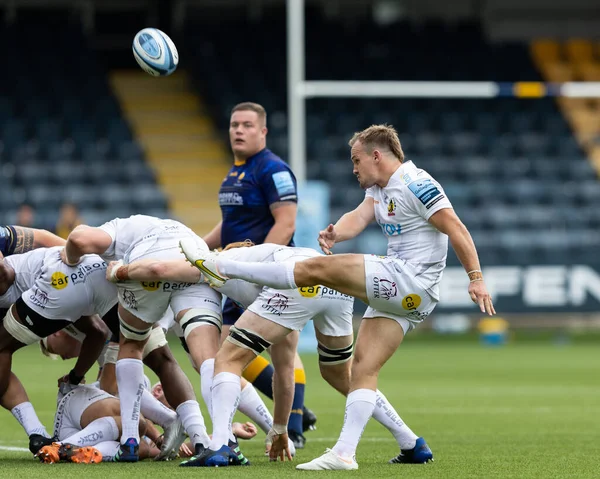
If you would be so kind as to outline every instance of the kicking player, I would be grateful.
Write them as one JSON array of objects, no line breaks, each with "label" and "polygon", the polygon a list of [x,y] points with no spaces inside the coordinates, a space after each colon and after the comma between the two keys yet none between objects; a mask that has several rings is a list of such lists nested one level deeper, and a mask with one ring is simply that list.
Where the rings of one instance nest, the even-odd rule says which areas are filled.
[{"label": "kicking player", "polygon": [[[318,341],[319,363],[322,376],[340,393],[347,396],[350,385],[350,359],[352,355],[352,314],[353,298],[328,288],[303,288],[293,291],[280,291],[260,287],[247,282],[233,280],[224,284],[221,292],[247,308],[237,324],[231,328],[229,336],[217,355],[217,372],[213,388],[213,402],[218,412],[215,416],[213,441],[209,450],[187,462],[185,466],[203,466],[226,465],[227,453],[223,439],[226,435],[240,395],[240,375],[246,364],[268,347],[272,347],[273,358],[276,363],[276,379],[275,424],[268,433],[269,443],[276,441],[283,449],[287,458],[292,455],[286,449],[286,427],[290,404],[289,389],[291,385],[293,357],[288,342],[296,337],[292,332],[301,330],[310,319],[314,318]],[[167,277],[175,280],[200,281],[201,273],[180,260],[170,261],[145,260],[126,265],[111,263],[107,270],[107,278],[113,281],[126,277],[137,279],[159,277]],[[320,255],[312,249],[287,247],[270,244],[251,246],[250,241],[229,245],[221,255],[240,260],[293,262]],[[401,446],[418,438],[403,422],[383,394],[377,391],[377,405],[373,416],[392,433]],[[183,250],[194,249],[195,245],[182,241]],[[271,449],[271,458],[278,456]]]},{"label": "kicking player", "polygon": [[[439,299],[439,284],[445,266],[449,239],[470,280],[469,293],[482,312],[492,315],[495,311],[483,279],[476,249],[469,232],[455,213],[441,186],[428,173],[405,160],[396,131],[388,125],[374,125],[354,135],[350,141],[353,170],[366,194],[365,199],[356,209],[346,214],[335,224],[320,233],[319,241],[324,252],[329,255],[335,243],[355,237],[375,219],[388,239],[388,255],[384,257],[372,255],[347,254],[315,257],[296,263],[257,263],[233,261],[214,253],[202,254],[185,251],[212,284],[220,287],[230,278],[242,279],[275,288],[291,289],[321,285],[354,296],[369,304],[359,330],[343,429],[336,445],[322,456],[296,468],[310,470],[333,469],[356,469],[355,452],[363,430],[375,407],[377,379],[380,369],[400,345],[405,335],[431,313]],[[414,443],[408,444],[393,462],[425,462],[432,458],[432,453],[423,439],[419,437]]]},{"label": "kicking player", "polygon": [[12,255],[0,261],[0,307],[9,308],[0,327],[0,404],[6,409],[10,410],[23,427],[30,438],[30,450],[35,454],[41,447],[49,442],[49,435],[37,417],[23,386],[11,370],[13,353],[27,345],[37,342],[55,332],[73,324],[78,330],[86,334],[81,354],[71,372],[60,380],[66,390],[80,382],[101,353],[110,330],[99,316],[103,316],[108,322],[111,314],[116,314],[116,288],[105,279],[106,263],[96,256],[86,256],[77,267],[66,267],[60,259],[61,247],[37,249],[24,254]]},{"label": "kicking player", "polygon": [[[118,284],[119,311],[121,336],[116,372],[123,424],[121,447],[117,459],[121,461],[134,462],[138,460],[139,435],[138,431],[140,400],[138,392],[143,386],[143,372],[142,355],[145,344],[150,336],[153,324],[158,322],[170,305],[183,329],[189,344],[204,354],[206,359],[213,358],[218,348],[221,320],[221,295],[206,285],[176,282],[157,281],[152,283],[129,282]],[[108,260],[125,260],[129,262],[143,258],[168,259],[181,258],[178,243],[180,239],[189,238],[198,242],[198,246],[207,246],[191,230],[179,222],[140,215],[123,219],[117,218],[97,228],[82,225],[75,228],[68,238],[63,259],[67,264],[78,264],[83,254],[96,253]],[[179,366],[168,371],[156,371],[164,387],[170,403],[174,405],[197,453],[202,450],[209,440],[204,421],[191,384]],[[210,390],[211,375],[202,378],[203,388]],[[210,412],[210,395],[207,403]]]},{"label": "kicking player", "polygon": [[[261,105],[249,101],[236,105],[231,112],[229,131],[230,144],[234,157],[234,164],[222,184],[219,193],[219,202],[223,218],[204,239],[210,250],[248,239],[255,244],[270,243],[294,246],[293,237],[297,212],[297,191],[296,180],[289,166],[266,147],[267,125],[267,113]],[[316,424],[316,416],[304,406],[304,395],[306,376],[300,357],[296,355],[294,404],[289,424],[290,437],[298,448],[303,448],[306,440],[302,433]],[[269,398],[273,399],[273,368],[264,357],[259,356],[247,366],[243,376]],[[222,341],[228,336],[229,329],[244,312],[228,297],[223,308],[223,320]]]}]

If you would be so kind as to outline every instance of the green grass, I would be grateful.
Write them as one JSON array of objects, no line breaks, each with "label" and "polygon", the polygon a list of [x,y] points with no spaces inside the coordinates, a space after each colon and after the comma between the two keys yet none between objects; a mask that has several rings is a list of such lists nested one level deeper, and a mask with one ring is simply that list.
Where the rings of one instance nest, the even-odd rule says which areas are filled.
[{"label": "green grass", "polygon": [[[467,478],[527,478],[598,477],[597,447],[600,428],[600,362],[597,342],[576,341],[560,346],[549,340],[518,340],[506,347],[496,349],[484,348],[475,341],[441,341],[416,336],[409,339],[383,371],[380,380],[380,388],[415,432],[425,437],[434,452],[435,463],[426,465],[405,466],[387,464],[387,460],[399,452],[392,438],[378,423],[369,423],[359,447],[357,457],[361,469],[351,474],[356,477]],[[262,456],[264,434],[260,433],[256,439],[242,443],[242,449],[254,464],[248,468],[204,470],[178,468],[176,463],[105,464],[88,466],[71,464],[45,465],[33,461],[29,453],[0,450],[0,477],[25,478],[80,477],[83,472],[86,478],[157,476],[191,477],[203,474],[224,477],[273,477],[284,474],[329,477],[340,473],[311,473],[295,471],[293,464],[271,464]],[[316,356],[304,356],[308,379],[306,404],[318,414],[318,430],[307,433],[307,447],[299,452],[295,462],[310,460],[335,443],[343,419],[344,399],[327,386],[319,376]],[[56,379],[70,369],[71,364],[44,359],[33,346],[16,354],[13,369],[23,382],[42,421],[51,429],[54,412]],[[0,446],[27,447],[27,438],[10,413],[4,410],[0,415]],[[199,381],[178,345],[171,343],[175,352],[199,393]]]}]

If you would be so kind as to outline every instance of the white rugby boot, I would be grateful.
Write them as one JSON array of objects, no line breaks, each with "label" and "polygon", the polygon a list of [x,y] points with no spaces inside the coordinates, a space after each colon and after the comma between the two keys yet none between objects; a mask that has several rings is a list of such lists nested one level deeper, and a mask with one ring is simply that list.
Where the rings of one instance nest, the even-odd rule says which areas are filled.
[{"label": "white rugby boot", "polygon": [[216,264],[218,253],[209,251],[200,251],[197,244],[192,238],[186,238],[181,240],[180,241],[180,248],[187,260],[189,262],[200,270],[205,280],[213,287],[217,288],[223,286],[228,279],[219,273]]},{"label": "white rugby boot", "polygon": [[330,449],[326,449],[326,452],[321,456],[307,463],[301,464],[295,467],[298,470],[310,470],[314,471],[323,470],[355,470],[359,468],[354,456],[351,458],[343,458]]}]

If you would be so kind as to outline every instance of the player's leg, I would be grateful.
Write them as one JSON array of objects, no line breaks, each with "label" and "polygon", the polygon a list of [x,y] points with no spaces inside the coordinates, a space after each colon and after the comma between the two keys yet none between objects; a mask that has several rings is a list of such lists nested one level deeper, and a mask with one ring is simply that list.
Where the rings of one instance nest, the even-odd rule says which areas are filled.
[{"label": "player's leg", "polygon": [[[303,426],[304,402],[306,383],[306,375],[304,367],[296,349],[293,354],[294,372],[294,394],[291,412],[288,424],[288,433],[296,448],[304,448],[306,440],[303,434],[304,429]],[[294,331],[289,336],[295,336],[295,343],[297,344],[299,337],[299,331]]]},{"label": "player's leg", "polygon": [[233,416],[238,407],[241,388],[240,384],[242,372],[254,357],[259,355],[273,343],[280,340],[288,334],[290,330],[267,320],[250,311],[246,310],[235,325],[231,327],[229,336],[217,353],[212,391],[213,414],[214,418],[213,427],[213,435],[210,448],[205,454],[181,464],[185,466],[209,466],[228,465],[231,453],[228,447],[229,441],[232,436],[231,424]]},{"label": "player's leg", "polygon": [[314,257],[294,263],[282,262],[283,263],[269,262],[262,263],[237,261],[221,256],[217,253],[203,251],[182,243],[182,250],[188,261],[200,269],[206,279],[216,286],[220,286],[228,279],[240,279],[276,289],[293,289],[310,286],[323,285],[367,302],[367,295],[365,277],[364,255],[358,254],[344,254]]},{"label": "player's leg", "polygon": [[[123,419],[123,428],[120,441],[121,445],[120,453],[117,457],[117,461],[128,462],[134,462],[139,459],[138,452],[140,439],[139,432],[139,422],[141,394],[144,388],[144,377],[142,357],[144,347],[152,331],[152,325],[142,320],[119,304],[119,314],[121,335],[116,370],[117,385],[120,399],[120,415]],[[119,288],[119,296],[122,301],[122,288]]]}]

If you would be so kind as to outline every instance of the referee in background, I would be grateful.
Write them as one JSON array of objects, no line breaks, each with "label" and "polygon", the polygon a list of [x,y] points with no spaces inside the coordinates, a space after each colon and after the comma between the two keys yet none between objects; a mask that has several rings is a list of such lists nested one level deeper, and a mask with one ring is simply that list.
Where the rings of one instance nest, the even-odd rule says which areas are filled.
[{"label": "referee in background", "polygon": [[[269,243],[293,246],[293,239],[297,209],[297,186],[295,177],[288,165],[266,147],[267,128],[266,124],[267,114],[264,107],[256,103],[246,102],[237,105],[232,109],[229,130],[230,143],[234,156],[234,164],[222,183],[219,193],[219,203],[222,213],[222,220],[203,238],[210,249],[223,247],[230,243],[249,239],[256,244]],[[306,379],[304,368],[298,354],[296,354],[295,373],[295,394],[288,427],[289,437],[297,448],[303,448],[306,440],[302,432],[313,427],[317,417],[304,406],[304,394]],[[243,376],[265,395],[273,399],[272,383],[274,368],[264,357],[259,356],[245,368]],[[222,340],[228,335],[230,326],[234,324],[244,311],[228,298],[224,304]]]}]

